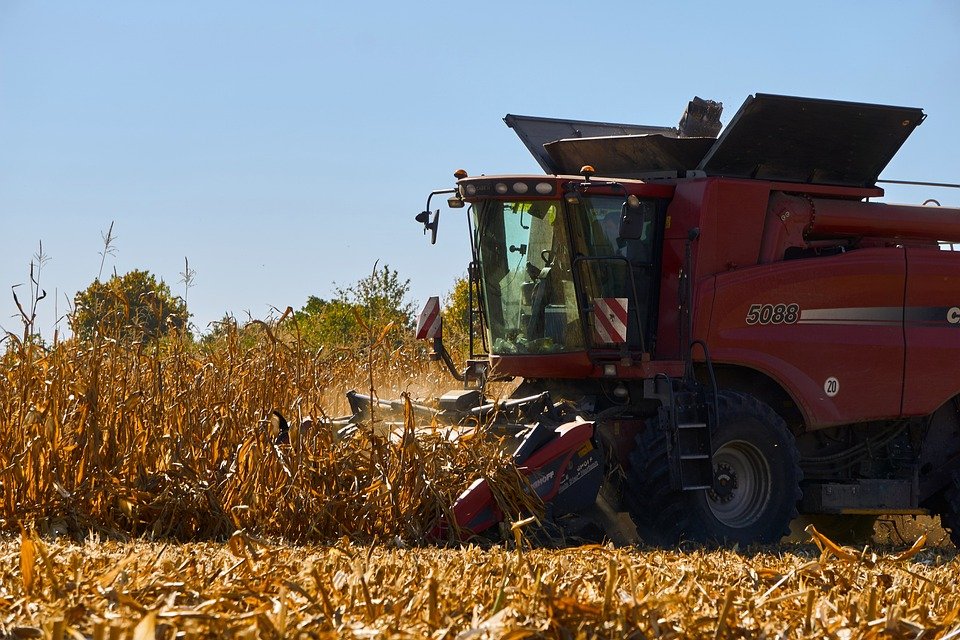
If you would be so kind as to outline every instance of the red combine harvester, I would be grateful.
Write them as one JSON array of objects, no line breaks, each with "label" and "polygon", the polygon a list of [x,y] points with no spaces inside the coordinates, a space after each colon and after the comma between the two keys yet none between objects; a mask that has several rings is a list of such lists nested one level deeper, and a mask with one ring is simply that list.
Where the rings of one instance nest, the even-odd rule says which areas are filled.
[{"label": "red combine harvester", "polygon": [[[881,514],[936,514],[960,547],[960,253],[944,249],[960,240],[960,208],[879,204],[878,175],[926,115],[919,109],[758,94],[749,98],[718,138],[721,104],[692,100],[678,129],[513,116],[506,118],[547,174],[470,176],[458,170],[455,188],[433,191],[418,219],[435,241],[439,211],[430,212],[431,197],[448,194],[450,207],[469,205],[471,313],[478,337],[465,370],[457,370],[439,339],[430,303],[418,329],[465,387],[439,398],[440,411],[421,405],[414,410],[455,424],[482,423],[514,450],[515,461],[546,505],[549,524],[571,534],[611,513],[628,512],[643,540],[659,545],[686,540],[749,543],[778,541],[798,514],[817,514],[851,530]],[[459,531],[479,534],[505,518],[481,479],[454,506]],[[487,381],[520,377],[522,381],[511,400],[491,404],[483,394]],[[370,398],[350,392],[355,422],[369,411]]]}]

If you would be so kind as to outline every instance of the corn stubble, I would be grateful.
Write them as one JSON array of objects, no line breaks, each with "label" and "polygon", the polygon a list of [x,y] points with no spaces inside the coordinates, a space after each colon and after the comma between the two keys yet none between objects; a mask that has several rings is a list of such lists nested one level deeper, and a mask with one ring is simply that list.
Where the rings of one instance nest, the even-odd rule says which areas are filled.
[{"label": "corn stubble", "polygon": [[[91,539],[81,543],[13,537],[0,544],[0,569],[4,577],[0,601],[0,632],[15,637],[65,637],[77,633],[96,638],[246,637],[251,638],[325,637],[548,638],[738,638],[742,637],[839,638],[883,638],[956,637],[960,632],[960,598],[954,581],[959,564],[927,550],[911,557],[858,551],[848,555],[795,547],[785,552],[744,554],[736,551],[646,551],[597,545],[559,550],[469,546],[458,550],[432,547],[401,548],[397,543],[360,545],[344,540],[332,546],[273,544],[239,531],[225,543],[124,543]],[[32,571],[30,581],[18,569],[29,548]]]},{"label": "corn stubble", "polygon": [[[451,438],[444,429],[414,424],[411,414],[392,439],[368,424],[353,439],[338,439],[318,418],[345,411],[343,389],[368,384],[373,371],[378,387],[420,395],[443,388],[443,377],[423,360],[415,345],[380,342],[361,352],[312,350],[274,327],[254,325],[228,332],[216,345],[198,346],[174,339],[142,347],[104,339],[90,344],[64,342],[49,350],[11,338],[0,362],[0,540],[0,636],[21,638],[328,637],[524,638],[529,637],[754,637],[765,634],[799,638],[960,637],[960,595],[954,582],[960,563],[946,549],[882,553],[838,547],[813,530],[809,533],[820,548],[791,546],[774,551],[655,551],[594,546],[558,550],[529,548],[520,515],[538,511],[498,447],[479,437]],[[505,511],[518,523],[504,546],[424,547],[424,537],[463,489],[479,476],[489,478]],[[307,414],[315,417],[314,427],[291,430],[290,445],[275,445],[266,417],[276,407],[297,423]]]}]

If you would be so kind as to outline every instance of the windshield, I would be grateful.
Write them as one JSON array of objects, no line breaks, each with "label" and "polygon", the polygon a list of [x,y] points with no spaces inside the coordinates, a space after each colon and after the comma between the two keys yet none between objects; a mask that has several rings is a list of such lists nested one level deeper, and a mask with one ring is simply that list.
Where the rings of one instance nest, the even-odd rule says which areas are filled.
[{"label": "windshield", "polygon": [[481,263],[485,306],[491,349],[494,354],[537,354],[583,350],[583,340],[571,269],[569,244],[563,210],[559,202],[542,200],[509,202],[486,200],[473,205],[475,241]]}]

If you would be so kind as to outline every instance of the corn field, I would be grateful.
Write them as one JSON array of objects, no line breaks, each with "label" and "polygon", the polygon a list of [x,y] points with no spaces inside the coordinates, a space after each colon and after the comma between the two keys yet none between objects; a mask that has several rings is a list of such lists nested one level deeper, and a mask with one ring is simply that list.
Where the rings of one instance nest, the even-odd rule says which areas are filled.
[{"label": "corn field", "polygon": [[[482,442],[454,442],[439,431],[393,444],[362,428],[356,438],[338,440],[322,418],[344,409],[344,389],[369,385],[371,371],[376,388],[409,393],[440,377],[412,344],[374,346],[366,350],[311,351],[275,335],[268,324],[258,323],[234,332],[213,347],[196,346],[178,338],[148,347],[111,341],[63,343],[48,351],[28,342],[14,342],[3,356],[0,373],[5,380],[0,397],[0,484],[0,529],[15,532],[23,525],[41,533],[59,532],[80,535],[89,530],[112,536],[143,536],[184,540],[224,538],[239,528],[296,541],[323,541],[346,536],[358,540],[398,536],[418,540],[469,483],[481,474],[513,486],[523,495],[519,477],[494,445]],[[313,427],[294,429],[291,445],[277,446],[265,417],[277,408],[295,424],[312,415]]]},{"label": "corn field", "polygon": [[[922,537],[913,548],[846,549],[811,530],[812,544],[744,551],[662,550],[598,545],[564,549],[531,548],[520,521],[504,544],[447,548],[427,546],[424,538],[460,492],[479,477],[489,478],[506,513],[538,512],[518,474],[498,447],[481,438],[451,438],[441,429],[415,424],[411,411],[399,437],[385,438],[365,427],[353,439],[339,439],[322,417],[345,413],[344,390],[377,388],[385,396],[428,396],[450,386],[444,374],[412,344],[373,339],[352,349],[310,349],[275,324],[255,323],[231,330],[214,344],[195,344],[182,337],[135,345],[107,339],[62,342],[50,348],[8,335],[0,368],[0,637],[30,638],[322,637],[551,638],[688,637],[895,638],[960,637],[960,595],[954,582],[960,565],[952,548],[925,548]],[[279,409],[295,426],[311,415],[312,425],[291,429],[289,444],[277,445],[267,416]]]}]

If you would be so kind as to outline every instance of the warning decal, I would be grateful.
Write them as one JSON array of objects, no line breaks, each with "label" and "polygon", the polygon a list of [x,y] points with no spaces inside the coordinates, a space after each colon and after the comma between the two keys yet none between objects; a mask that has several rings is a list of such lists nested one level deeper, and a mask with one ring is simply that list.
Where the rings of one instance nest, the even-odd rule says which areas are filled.
[{"label": "warning decal", "polygon": [[438,296],[432,296],[427,301],[418,319],[416,334],[416,339],[431,339],[440,335],[441,329],[441,317]]},{"label": "warning decal", "polygon": [[594,336],[595,341],[602,344],[624,344],[627,340],[628,298],[595,298],[593,302],[593,314]]}]

